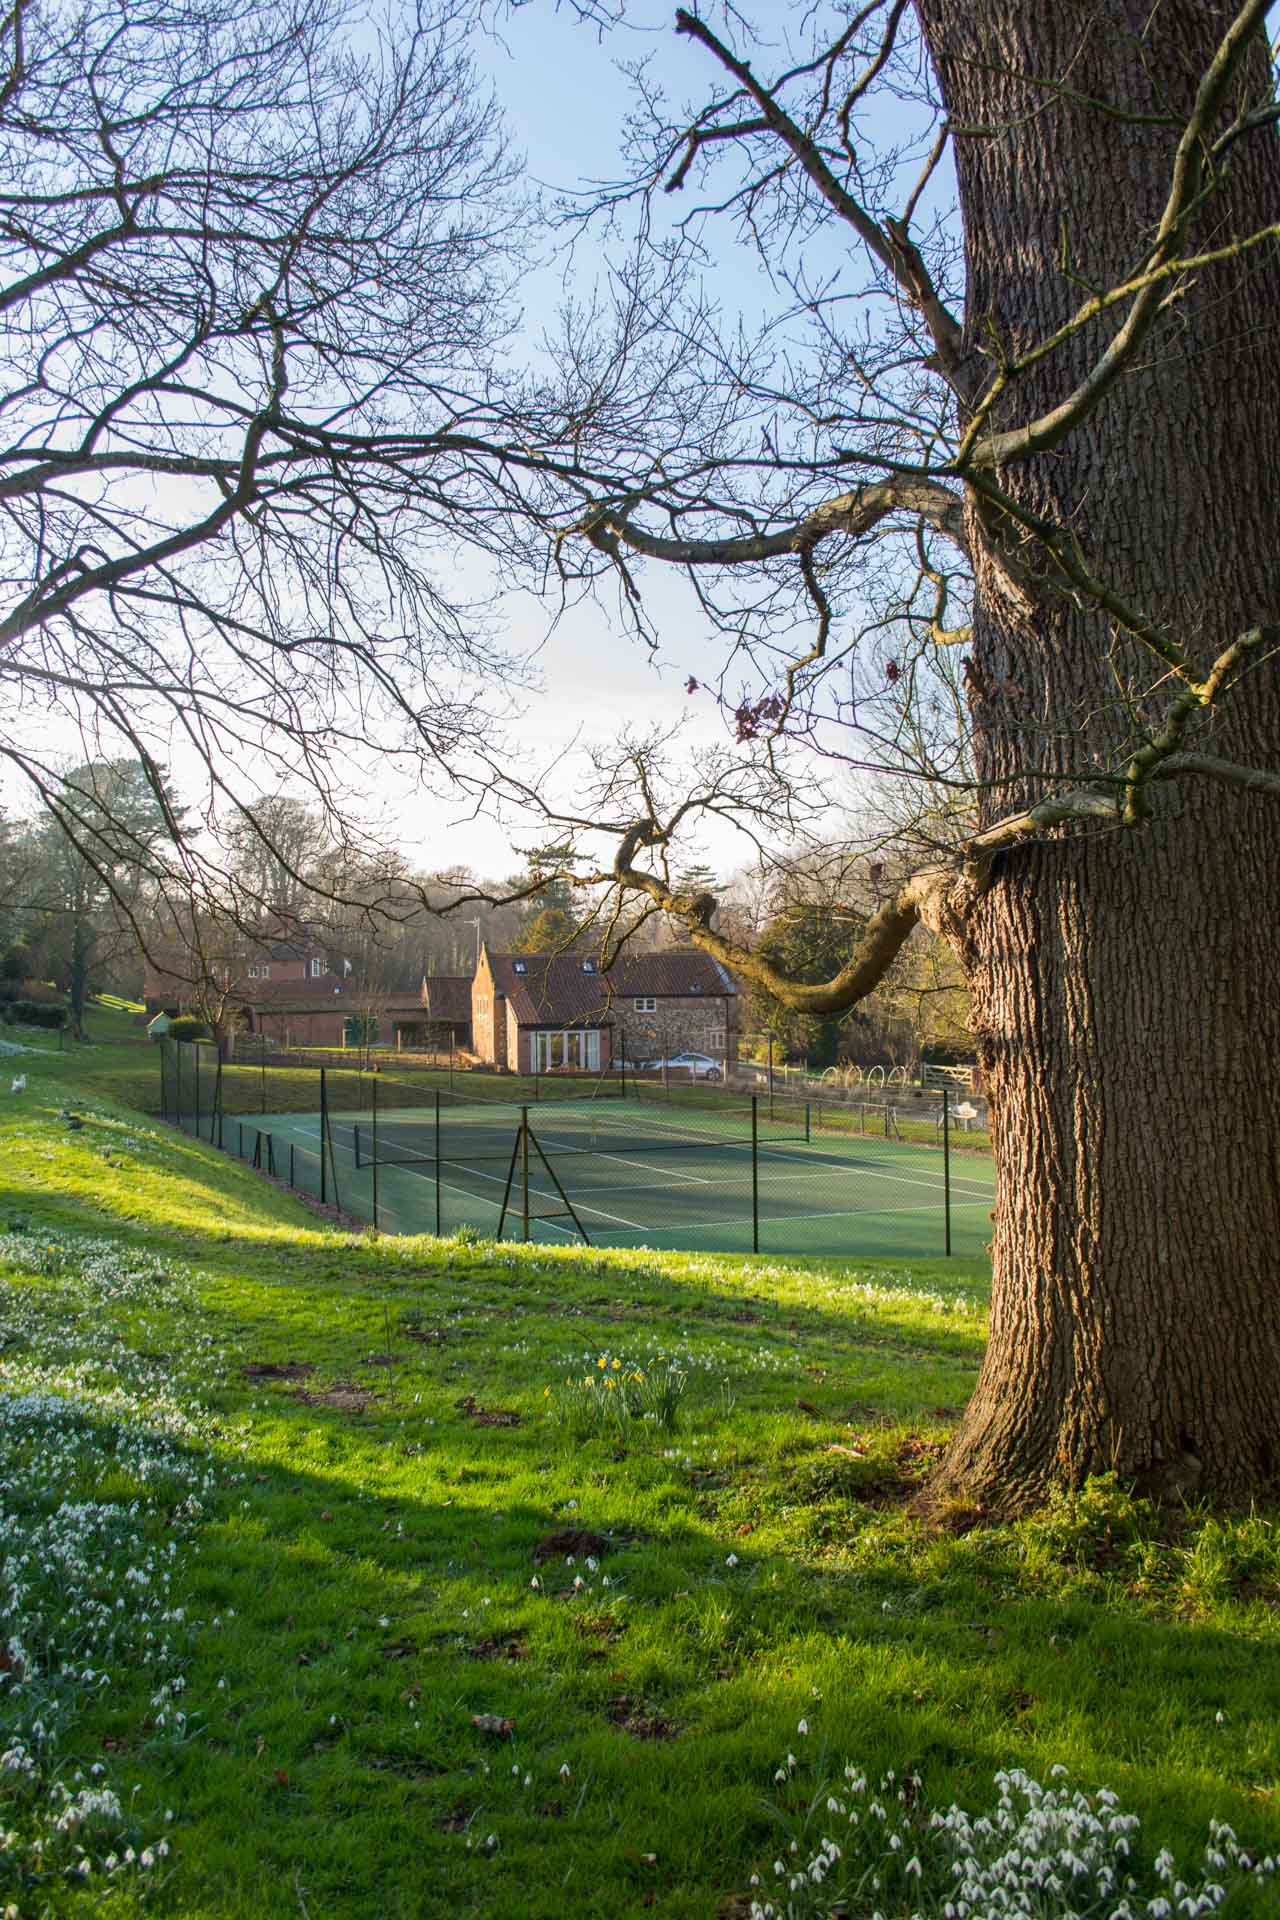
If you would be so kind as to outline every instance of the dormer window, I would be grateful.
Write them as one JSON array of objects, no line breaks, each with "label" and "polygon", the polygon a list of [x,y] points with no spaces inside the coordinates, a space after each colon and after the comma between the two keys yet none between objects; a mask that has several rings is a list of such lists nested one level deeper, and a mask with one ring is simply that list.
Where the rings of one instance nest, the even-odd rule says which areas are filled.
[{"label": "dormer window", "polygon": [[595,962],[591,959],[584,959],[581,964],[583,973],[590,975],[596,972]]},{"label": "dormer window", "polygon": [[522,959],[517,959],[513,961],[513,971],[517,974],[524,975],[527,971],[527,962]]}]

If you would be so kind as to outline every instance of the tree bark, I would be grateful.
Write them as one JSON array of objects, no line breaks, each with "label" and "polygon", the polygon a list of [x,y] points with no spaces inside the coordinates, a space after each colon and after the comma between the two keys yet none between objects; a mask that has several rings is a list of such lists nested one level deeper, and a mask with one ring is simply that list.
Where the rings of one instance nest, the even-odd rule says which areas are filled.
[{"label": "tree bark", "polygon": [[[1280,1472],[1280,994],[1275,983],[1280,914],[1280,808],[1192,780],[1162,790],[1143,832],[1076,833],[1004,854],[967,930],[979,1052],[993,1103],[997,1172],[991,1341],[977,1390],[943,1466],[935,1491],[1004,1510],[1109,1469],[1156,1492],[1244,1493]],[[916,0],[953,126],[955,145],[967,259],[966,344],[1027,347],[1065,321],[1089,286],[1113,284],[1131,273],[1161,214],[1180,128],[1233,9],[1214,0],[1093,0],[1090,5],[1027,6],[1016,0]],[[1187,646],[1201,670],[1237,631],[1280,614],[1280,250],[1273,243],[1202,276],[1158,322],[1138,366],[1060,448],[996,476],[1018,503],[1073,529],[1096,572]],[[1071,604],[971,508],[977,591],[969,682],[979,761],[991,819],[1046,791],[1029,767],[1087,777],[1135,738],[1134,718],[1158,713],[1155,663],[1093,610]],[[1195,245],[1217,245],[1280,217],[1280,143],[1270,127],[1235,143],[1226,182],[1197,219]],[[1269,769],[1280,766],[1280,676],[1266,663],[1214,715],[1211,749]],[[1010,427],[1060,399],[1096,360],[1120,316],[1100,320],[1018,382],[992,421]],[[1262,42],[1249,71],[1255,105],[1266,82]],[[1079,99],[1110,102],[1151,121],[1123,121]],[[1073,100],[1033,82],[1065,83]]]}]

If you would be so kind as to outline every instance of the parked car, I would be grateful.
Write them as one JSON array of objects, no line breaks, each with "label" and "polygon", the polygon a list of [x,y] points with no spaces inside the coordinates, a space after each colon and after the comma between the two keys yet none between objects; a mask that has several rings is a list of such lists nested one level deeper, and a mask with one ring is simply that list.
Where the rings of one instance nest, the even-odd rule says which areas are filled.
[{"label": "parked car", "polygon": [[644,1071],[659,1071],[670,1069],[689,1074],[691,1078],[710,1081],[718,1081],[724,1076],[720,1062],[710,1056],[695,1052],[685,1052],[677,1055],[642,1062]]}]

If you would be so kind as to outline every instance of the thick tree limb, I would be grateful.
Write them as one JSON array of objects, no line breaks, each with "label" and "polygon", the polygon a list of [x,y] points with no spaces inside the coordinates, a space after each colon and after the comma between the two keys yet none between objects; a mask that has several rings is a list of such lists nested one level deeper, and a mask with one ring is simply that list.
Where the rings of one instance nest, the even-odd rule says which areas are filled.
[{"label": "thick tree limb", "polygon": [[1234,684],[1242,667],[1280,644],[1280,629],[1259,627],[1239,636],[1217,656],[1203,680],[1178,692],[1159,733],[1136,752],[1122,775],[1064,790],[999,821],[968,839],[953,862],[929,866],[913,874],[870,917],[845,966],[829,981],[811,984],[790,980],[753,949],[716,931],[711,924],[717,902],[711,893],[688,893],[636,862],[646,849],[665,850],[679,820],[663,823],[652,817],[634,823],[622,837],[610,874],[595,877],[645,895],[654,907],[683,921],[694,944],[792,1010],[813,1015],[837,1014],[872,993],[916,926],[922,922],[938,933],[952,932],[991,883],[995,858],[1063,827],[1135,828],[1147,814],[1146,786],[1189,775],[1210,778],[1237,791],[1280,798],[1280,774],[1179,749],[1191,722]]},{"label": "thick tree limb", "polygon": [[811,553],[818,544],[837,533],[856,538],[871,532],[883,519],[897,512],[915,514],[967,552],[961,496],[940,483],[921,478],[905,477],[869,483],[835,498],[801,518],[771,532],[723,539],[695,540],[655,535],[632,522],[624,509],[600,508],[569,531],[582,533],[601,551],[615,558],[620,545],[646,557],[683,565],[730,565],[765,560],[790,554]]}]

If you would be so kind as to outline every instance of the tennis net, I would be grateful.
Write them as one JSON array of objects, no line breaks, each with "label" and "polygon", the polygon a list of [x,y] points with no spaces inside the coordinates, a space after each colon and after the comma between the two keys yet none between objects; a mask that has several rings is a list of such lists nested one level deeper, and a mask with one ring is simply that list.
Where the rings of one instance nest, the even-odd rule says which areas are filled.
[{"label": "tennis net", "polygon": [[[713,1109],[642,1111],[613,1098],[599,1104],[579,1100],[568,1107],[528,1107],[530,1127],[543,1149],[559,1155],[692,1152],[752,1147],[753,1114],[750,1103]],[[370,1115],[350,1121],[334,1116],[333,1129],[340,1142],[351,1150],[357,1168],[380,1166],[427,1166],[438,1160],[458,1164],[483,1158],[509,1159],[524,1110],[518,1103],[450,1103],[442,1093],[439,1109],[423,1112],[410,1121],[402,1111],[380,1116],[376,1132]],[[762,1143],[800,1142],[809,1139],[808,1109],[771,1118],[756,1112],[756,1138]]]}]

